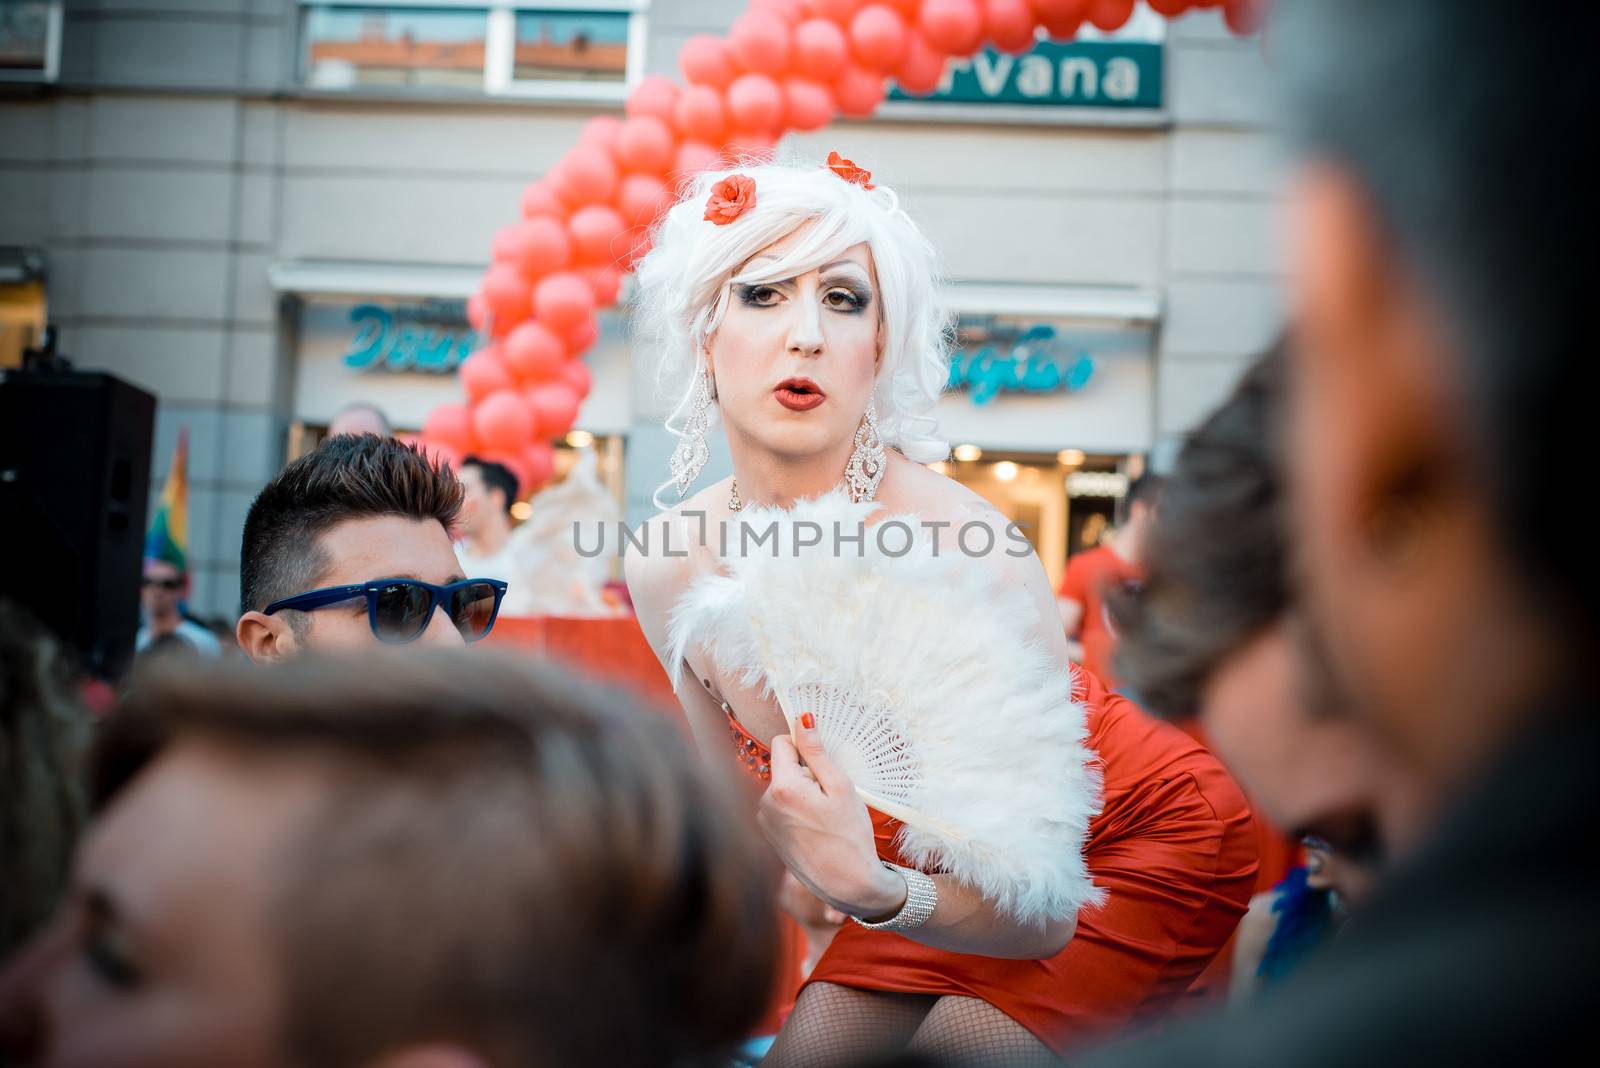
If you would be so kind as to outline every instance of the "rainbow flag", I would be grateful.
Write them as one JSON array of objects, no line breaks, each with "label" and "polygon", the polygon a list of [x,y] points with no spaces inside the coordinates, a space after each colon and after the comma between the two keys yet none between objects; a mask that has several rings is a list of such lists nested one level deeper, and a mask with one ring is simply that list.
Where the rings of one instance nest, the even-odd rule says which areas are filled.
[{"label": "rainbow flag", "polygon": [[172,463],[166,478],[159,504],[147,531],[144,554],[147,559],[159,559],[172,563],[181,571],[187,572],[188,525],[187,521],[188,503],[187,459],[188,445],[187,427],[180,429]]}]

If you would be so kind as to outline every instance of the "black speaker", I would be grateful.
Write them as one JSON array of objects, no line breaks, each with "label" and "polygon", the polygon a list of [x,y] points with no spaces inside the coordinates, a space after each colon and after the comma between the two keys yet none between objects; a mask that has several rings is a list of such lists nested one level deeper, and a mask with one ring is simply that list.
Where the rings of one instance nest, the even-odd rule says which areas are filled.
[{"label": "black speaker", "polygon": [[50,370],[0,370],[0,592],[0,597],[20,601],[64,642],[80,650],[88,670],[106,677],[120,676],[131,660],[138,618],[155,407],[155,397],[108,374]]}]

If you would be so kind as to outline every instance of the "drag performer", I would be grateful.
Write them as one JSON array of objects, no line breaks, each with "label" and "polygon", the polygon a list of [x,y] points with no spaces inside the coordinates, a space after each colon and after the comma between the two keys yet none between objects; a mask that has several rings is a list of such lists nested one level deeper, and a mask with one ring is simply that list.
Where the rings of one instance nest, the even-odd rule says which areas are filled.
[{"label": "drag performer", "polygon": [[[1055,664],[1104,784],[1063,767],[1092,822],[1084,855],[1097,902],[1071,915],[1025,914],[941,868],[918,872],[898,847],[898,821],[865,807],[802,715],[792,729],[770,693],[720,666],[702,642],[673,653],[672,620],[696,580],[719,570],[718,545],[703,533],[749,509],[785,509],[832,494],[957,528],[977,520],[1003,532],[1006,520],[967,488],[923,466],[948,455],[929,415],[948,378],[948,322],[937,309],[935,253],[887,188],[873,186],[868,173],[834,154],[826,167],[754,164],[704,176],[662,222],[638,273],[637,316],[661,358],[659,381],[679,403],[669,422],[681,439],[670,468],[681,495],[708,459],[707,433],[723,424],[735,473],[651,521],[657,544],[686,547],[688,555],[657,552],[627,557],[627,581],[645,633],[674,680],[690,727],[709,758],[734,757],[768,788],[760,803],[761,827],[790,872],[828,906],[851,917],[813,969],[768,1059],[773,1065],[822,1064],[905,1049],[986,1063],[1042,1064],[1110,1033],[1149,1025],[1165,1013],[1229,938],[1253,890],[1254,840],[1244,800],[1214,760],[1179,731],[1149,719],[1088,674],[1071,668],[1051,589],[1037,556],[989,552],[970,559],[1033,611],[1026,640]],[[1027,818],[1031,791],[1059,783],[1002,782],[978,803]],[[1006,672],[1009,649],[994,649],[994,671]]]}]

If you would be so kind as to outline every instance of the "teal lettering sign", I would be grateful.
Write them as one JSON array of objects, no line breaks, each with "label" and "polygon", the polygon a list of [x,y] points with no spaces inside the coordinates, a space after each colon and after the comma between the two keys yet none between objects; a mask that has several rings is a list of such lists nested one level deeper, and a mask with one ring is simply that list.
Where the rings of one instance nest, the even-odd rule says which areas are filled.
[{"label": "teal lettering sign", "polygon": [[1043,40],[1024,56],[985,50],[968,59],[951,59],[940,86],[929,96],[914,97],[893,86],[890,99],[954,103],[1160,109],[1163,99],[1163,45],[1146,42],[1128,41],[1088,41],[1058,42]]},{"label": "teal lettering sign", "polygon": [[479,337],[464,325],[464,306],[458,301],[391,308],[369,303],[356,306],[350,311],[350,321],[356,332],[342,361],[351,369],[366,371],[409,371],[444,374],[453,372],[479,344]]},{"label": "teal lettering sign", "polygon": [[1064,352],[1059,350],[1057,331],[1052,325],[1040,324],[1025,329],[1003,345],[987,344],[970,352],[966,349],[958,350],[952,357],[948,386],[953,391],[966,390],[973,405],[986,405],[1002,392],[1036,393],[1073,392],[1083,389],[1091,379],[1094,369],[1093,359],[1084,351]]}]

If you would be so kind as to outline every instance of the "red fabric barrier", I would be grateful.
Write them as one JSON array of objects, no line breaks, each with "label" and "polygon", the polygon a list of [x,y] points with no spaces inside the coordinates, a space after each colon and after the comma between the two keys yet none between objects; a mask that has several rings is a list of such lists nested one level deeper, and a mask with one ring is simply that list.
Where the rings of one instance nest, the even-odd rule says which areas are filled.
[{"label": "red fabric barrier", "polygon": [[524,648],[578,673],[608,684],[632,690],[649,703],[662,706],[682,717],[670,684],[634,616],[598,618],[500,617],[485,642],[494,646]]}]

